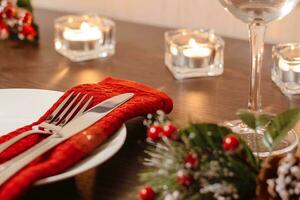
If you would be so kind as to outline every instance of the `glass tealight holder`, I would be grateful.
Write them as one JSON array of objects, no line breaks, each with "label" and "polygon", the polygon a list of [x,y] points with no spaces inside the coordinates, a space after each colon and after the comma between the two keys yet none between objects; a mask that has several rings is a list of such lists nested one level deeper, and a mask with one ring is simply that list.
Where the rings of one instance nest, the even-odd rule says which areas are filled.
[{"label": "glass tealight holder", "polygon": [[177,30],[169,31],[165,33],[165,63],[176,79],[180,79],[197,77],[214,76],[220,75],[223,73],[224,65],[223,57],[224,53],[224,46],[225,44],[222,38],[218,36],[211,30],[203,30],[205,29],[197,30],[179,29]]},{"label": "glass tealight holder", "polygon": [[68,58],[72,61],[77,62],[100,58],[105,58],[110,56],[114,54],[115,50],[115,23],[111,20],[107,18],[96,16],[98,15],[70,15],[58,18],[55,22],[55,48],[59,53]]},{"label": "glass tealight holder", "polygon": [[290,43],[286,44],[280,44],[273,46],[272,51],[273,58],[272,79],[275,83],[281,90],[284,94],[289,95],[296,94],[300,94],[300,44],[293,43]]}]

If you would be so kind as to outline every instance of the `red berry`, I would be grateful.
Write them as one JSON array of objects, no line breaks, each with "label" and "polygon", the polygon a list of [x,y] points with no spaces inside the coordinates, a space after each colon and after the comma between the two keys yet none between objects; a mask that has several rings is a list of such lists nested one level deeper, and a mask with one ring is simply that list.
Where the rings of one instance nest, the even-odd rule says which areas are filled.
[{"label": "red berry", "polygon": [[170,123],[166,125],[165,125],[163,129],[164,129],[163,132],[163,136],[170,138],[176,137],[175,136],[176,132],[177,134],[177,129],[175,125]]},{"label": "red berry", "polygon": [[234,135],[227,135],[224,139],[223,143],[223,147],[225,151],[232,151],[236,150],[239,146],[240,142],[238,138]]},{"label": "red berry", "polygon": [[149,186],[144,188],[140,191],[139,195],[141,200],[154,200],[155,194],[153,189],[151,188],[153,187],[149,187]]},{"label": "red berry", "polygon": [[185,186],[189,186],[191,185],[193,181],[193,177],[186,172],[187,171],[181,170],[177,173],[177,182],[181,185]]},{"label": "red berry", "polygon": [[163,132],[163,128],[161,126],[155,125],[151,125],[153,126],[148,127],[147,133],[147,137],[152,140],[158,140]]},{"label": "red berry", "polygon": [[29,26],[32,22],[32,18],[33,20],[32,14],[30,12],[26,12],[23,17],[22,19],[22,23],[27,24],[29,24]]},{"label": "red berry", "polygon": [[24,25],[22,28],[21,32],[25,35],[28,36],[26,35],[31,35],[36,34],[36,32],[34,28],[32,27],[34,26],[28,25]]},{"label": "red berry", "polygon": [[5,17],[9,18],[13,18],[14,17],[16,13],[16,9],[13,3],[9,2],[8,3],[6,7],[5,6],[4,13]]},{"label": "red berry", "polygon": [[20,33],[22,35],[27,39],[30,40],[32,40],[36,37],[37,33],[35,29],[34,30],[33,26],[29,25],[25,25],[23,26],[22,27]]},{"label": "red berry", "polygon": [[199,164],[199,158],[197,153],[193,152],[191,153],[189,153],[185,158],[185,166],[188,168],[196,168]]}]

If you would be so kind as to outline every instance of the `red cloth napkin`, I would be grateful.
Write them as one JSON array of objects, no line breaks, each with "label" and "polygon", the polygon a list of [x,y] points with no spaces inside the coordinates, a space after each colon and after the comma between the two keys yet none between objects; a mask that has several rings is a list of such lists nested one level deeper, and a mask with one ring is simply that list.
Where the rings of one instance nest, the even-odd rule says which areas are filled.
[{"label": "red cloth napkin", "polygon": [[[103,142],[120,128],[122,124],[131,118],[144,115],[148,113],[153,113],[159,109],[163,110],[168,113],[172,110],[172,100],[166,94],[136,82],[111,78],[108,78],[96,84],[87,84],[76,86],[66,92],[40,119],[36,122],[28,126],[23,127],[0,138],[1,143],[16,135],[45,120],[49,114],[53,111],[68,94],[73,91],[94,96],[92,106],[106,99],[119,94],[128,92],[132,92],[136,95],[130,100],[115,110],[92,126],[77,134],[71,138],[35,160],[0,187],[0,200],[9,200],[16,199],[35,182],[40,179],[63,172],[83,158],[87,154]],[[34,134],[13,145],[4,152],[0,154],[0,164],[24,151],[44,138],[41,134]],[[87,136],[92,137],[92,140],[87,139]]]}]

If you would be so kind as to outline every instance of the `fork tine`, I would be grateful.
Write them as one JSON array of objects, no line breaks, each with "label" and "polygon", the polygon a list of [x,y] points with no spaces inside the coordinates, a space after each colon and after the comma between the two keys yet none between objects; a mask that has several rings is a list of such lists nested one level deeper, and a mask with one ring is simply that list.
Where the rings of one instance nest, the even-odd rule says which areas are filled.
[{"label": "fork tine", "polygon": [[71,92],[59,105],[47,118],[45,121],[45,122],[49,122],[53,120],[59,112],[64,106],[72,96],[73,96],[74,92]]},{"label": "fork tine", "polygon": [[72,119],[71,117],[73,116],[75,112],[82,103],[84,100],[85,98],[86,100],[87,95],[84,95],[80,100],[68,114],[63,120],[60,120],[62,121],[58,124],[56,125],[63,126],[67,123]]},{"label": "fork tine", "polygon": [[81,115],[82,115],[82,114],[86,109],[89,105],[93,98],[93,97],[92,95],[89,99],[82,107],[76,114],[73,118],[74,119]]},{"label": "fork tine", "polygon": [[55,125],[59,123],[64,117],[68,111],[69,111],[71,107],[75,102],[77,100],[81,93],[78,93],[67,106],[59,115],[60,116],[56,117],[57,118],[53,120],[55,121],[50,122]]}]

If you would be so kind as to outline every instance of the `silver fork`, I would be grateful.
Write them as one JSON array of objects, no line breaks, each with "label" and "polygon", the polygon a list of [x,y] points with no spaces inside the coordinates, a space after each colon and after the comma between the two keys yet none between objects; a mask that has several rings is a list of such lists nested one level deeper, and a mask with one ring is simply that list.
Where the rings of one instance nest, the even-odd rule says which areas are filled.
[{"label": "silver fork", "polygon": [[[81,107],[79,111],[77,111],[82,103],[87,97],[87,95],[80,97],[81,93],[78,93],[71,101],[66,107],[66,105],[69,101],[72,96],[74,96],[74,92],[73,92],[68,95],[56,109],[48,116],[46,120],[37,125],[36,125],[30,130],[24,132],[16,136],[1,144],[0,145],[0,153],[2,152],[10,146],[20,140],[32,134],[40,133],[41,134],[49,134],[56,133],[71,120],[76,118],[83,114],[93,98],[94,97],[90,97]],[[76,104],[74,104],[77,99],[80,101],[75,105]],[[73,104],[74,106],[72,109]]]}]

